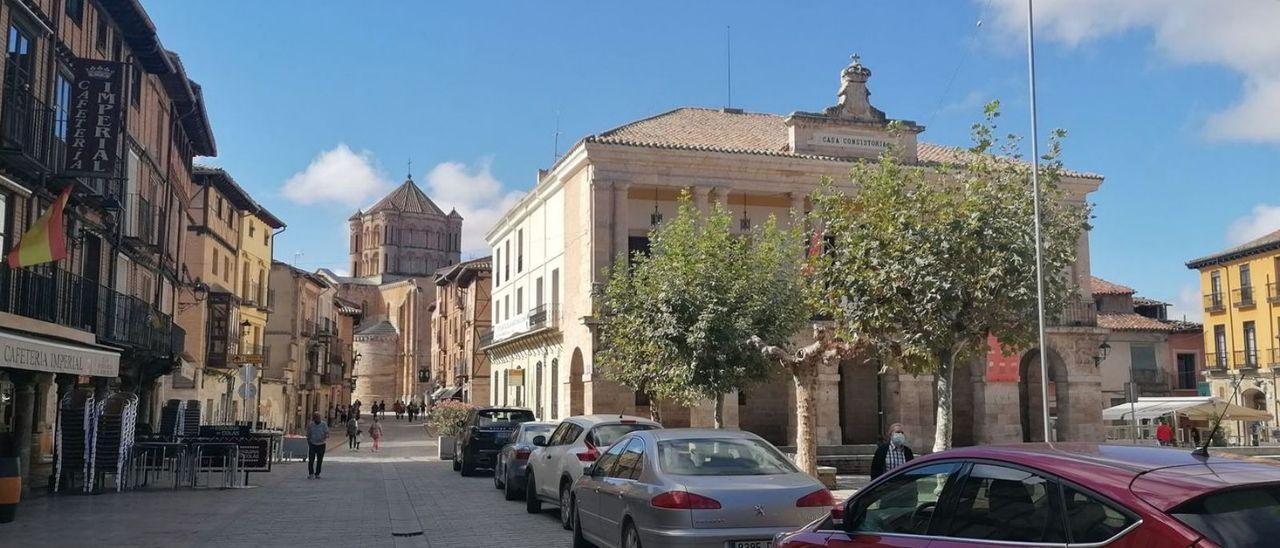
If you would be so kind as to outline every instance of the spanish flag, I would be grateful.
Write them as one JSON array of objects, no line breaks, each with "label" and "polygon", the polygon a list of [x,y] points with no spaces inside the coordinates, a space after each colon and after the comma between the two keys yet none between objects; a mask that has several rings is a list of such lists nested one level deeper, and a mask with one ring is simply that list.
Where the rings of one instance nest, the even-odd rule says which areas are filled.
[{"label": "spanish flag", "polygon": [[64,209],[74,185],[68,185],[44,214],[38,219],[9,252],[7,256],[8,265],[12,268],[25,267],[60,260],[67,256],[66,234],[64,226]]}]

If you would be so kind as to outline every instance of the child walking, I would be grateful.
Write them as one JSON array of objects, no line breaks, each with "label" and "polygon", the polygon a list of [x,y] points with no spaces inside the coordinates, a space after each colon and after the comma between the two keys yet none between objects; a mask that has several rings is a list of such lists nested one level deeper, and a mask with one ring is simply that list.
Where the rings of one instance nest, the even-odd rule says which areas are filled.
[{"label": "child walking", "polygon": [[380,440],[382,436],[382,428],[380,424],[379,419],[375,416],[372,424],[369,428],[369,434],[373,441],[373,447],[371,451],[376,452],[380,451]]}]

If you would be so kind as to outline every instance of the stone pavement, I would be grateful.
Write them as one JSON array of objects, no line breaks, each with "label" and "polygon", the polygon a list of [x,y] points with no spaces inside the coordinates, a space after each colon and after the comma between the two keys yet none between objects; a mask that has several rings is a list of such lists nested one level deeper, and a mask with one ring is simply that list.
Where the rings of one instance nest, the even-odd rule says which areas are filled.
[{"label": "stone pavement", "polygon": [[367,437],[360,453],[347,450],[345,440],[335,435],[329,442],[322,479],[307,480],[305,463],[293,462],[276,465],[272,472],[251,475],[249,483],[260,486],[252,489],[153,490],[95,495],[61,495],[36,498],[20,505],[16,522],[0,526],[0,547],[53,546],[242,547],[291,546],[428,547],[568,547],[571,536],[561,528],[553,509],[538,516],[525,513],[522,502],[505,502],[489,476],[464,478],[452,470],[450,462],[437,461],[434,440],[428,440],[421,422],[411,425],[390,418],[384,421],[383,452],[373,453]]}]

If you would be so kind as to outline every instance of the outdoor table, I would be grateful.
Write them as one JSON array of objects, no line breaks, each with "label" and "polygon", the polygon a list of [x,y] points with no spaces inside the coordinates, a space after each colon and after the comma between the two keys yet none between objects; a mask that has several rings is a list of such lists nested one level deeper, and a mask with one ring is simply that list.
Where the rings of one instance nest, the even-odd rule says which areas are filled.
[{"label": "outdoor table", "polygon": [[150,474],[154,472],[157,478],[161,472],[168,470],[174,474],[174,489],[178,487],[185,466],[188,447],[186,443],[165,441],[149,441],[137,443],[133,447],[133,455],[134,487],[138,487],[141,479],[141,487],[149,485]]},{"label": "outdoor table", "polygon": [[206,471],[206,476],[217,468],[213,466],[205,466],[205,458],[212,459],[221,458],[223,463],[221,470],[223,477],[223,483],[222,488],[234,487],[238,470],[239,447],[235,442],[217,441],[193,441],[190,448],[191,462],[190,478],[192,488],[198,488],[198,475],[202,468]]}]

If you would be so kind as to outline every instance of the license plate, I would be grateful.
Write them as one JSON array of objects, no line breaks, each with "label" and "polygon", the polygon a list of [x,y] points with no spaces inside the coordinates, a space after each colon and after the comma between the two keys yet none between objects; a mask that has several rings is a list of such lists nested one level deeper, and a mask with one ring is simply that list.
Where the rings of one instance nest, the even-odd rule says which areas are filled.
[{"label": "license plate", "polygon": [[728,544],[729,548],[770,548],[772,541],[768,540],[743,540],[741,541],[730,541]]}]

